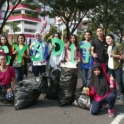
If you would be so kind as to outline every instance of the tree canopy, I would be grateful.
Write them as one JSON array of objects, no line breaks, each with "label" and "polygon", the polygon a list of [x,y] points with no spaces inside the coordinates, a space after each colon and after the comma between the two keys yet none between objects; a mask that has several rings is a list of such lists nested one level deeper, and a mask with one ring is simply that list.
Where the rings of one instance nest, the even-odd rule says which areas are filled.
[{"label": "tree canopy", "polygon": [[[5,2],[6,2],[7,8],[6,7],[5,13],[2,24],[0,28],[0,35],[2,32],[3,28],[6,23],[6,22],[14,10],[21,1],[22,0],[0,0],[0,9],[2,7]],[[14,3],[13,4],[13,8],[9,11],[10,2]]]},{"label": "tree canopy", "polygon": [[49,7],[50,9],[50,10],[42,12],[41,14],[42,16],[49,15],[51,17],[56,17],[56,16],[61,18],[61,19],[65,25],[66,26],[67,36],[69,37],[70,34],[74,33],[75,29],[76,30],[78,26],[86,15],[89,10],[93,8],[97,5],[99,0],[72,0],[74,1],[70,0],[38,0],[41,4]]},{"label": "tree canopy", "polygon": [[120,34],[124,33],[124,25],[123,27],[124,21],[124,7],[123,0],[105,0],[103,1],[102,1],[98,4],[99,5],[90,10],[87,16],[88,16],[88,17],[91,21],[89,22],[93,23],[91,24],[97,27],[99,26],[103,27],[103,28],[105,32],[106,35],[107,31],[112,31],[117,34],[118,33]]}]

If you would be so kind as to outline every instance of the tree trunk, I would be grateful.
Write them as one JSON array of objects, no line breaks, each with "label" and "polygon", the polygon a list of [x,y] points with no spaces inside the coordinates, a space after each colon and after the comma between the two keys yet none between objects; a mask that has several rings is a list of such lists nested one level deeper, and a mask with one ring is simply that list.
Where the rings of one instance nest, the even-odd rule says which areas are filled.
[{"label": "tree trunk", "polygon": [[67,35],[67,39],[69,39],[70,35],[69,24],[67,21],[66,27]]},{"label": "tree trunk", "polygon": [[[2,32],[3,28],[6,23],[6,22],[14,10],[21,1],[22,0],[18,0],[18,1],[14,6],[13,8],[9,13],[8,15],[9,7],[10,4],[8,3],[11,1],[7,0],[6,0],[7,4],[7,9],[6,9],[4,17],[3,22],[0,28],[0,35]],[[5,1],[4,0],[4,2],[5,2]]]}]

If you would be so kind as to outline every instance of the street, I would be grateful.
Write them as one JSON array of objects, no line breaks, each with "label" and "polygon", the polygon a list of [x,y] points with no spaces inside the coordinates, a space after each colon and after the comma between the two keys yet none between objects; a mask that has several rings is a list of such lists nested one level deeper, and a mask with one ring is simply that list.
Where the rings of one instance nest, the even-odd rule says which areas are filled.
[{"label": "street", "polygon": [[[0,124],[41,124],[124,124],[124,106],[120,105],[118,96],[117,95],[117,100],[115,106],[116,113],[116,117],[114,118],[110,118],[107,113],[107,107],[103,110],[101,110],[99,114],[96,116],[91,115],[89,111],[90,110],[87,110],[72,106],[72,105],[61,107],[59,105],[57,100],[52,100],[44,99],[42,94],[36,104],[32,106],[21,110],[15,111],[15,110],[12,104],[6,104],[0,103]],[[78,83],[76,91],[76,93],[80,92],[81,82],[81,78],[79,75]],[[30,78],[32,75],[31,73]]]}]

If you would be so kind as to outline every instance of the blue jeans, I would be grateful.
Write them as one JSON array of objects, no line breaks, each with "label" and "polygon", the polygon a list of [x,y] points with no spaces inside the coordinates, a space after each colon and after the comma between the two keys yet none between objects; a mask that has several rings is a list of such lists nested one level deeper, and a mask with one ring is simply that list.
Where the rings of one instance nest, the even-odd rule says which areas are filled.
[{"label": "blue jeans", "polygon": [[39,76],[39,72],[40,74],[40,75],[46,71],[46,65],[42,65],[40,66],[33,66],[33,70],[34,74],[35,77]]},{"label": "blue jeans", "polygon": [[81,70],[82,74],[82,78],[83,86],[89,86],[91,77],[92,75],[92,69],[86,69],[82,68]]},{"label": "blue jeans", "polygon": [[109,71],[108,72],[110,76],[112,73],[113,76],[116,80],[118,84],[119,88],[121,94],[124,95],[124,86],[122,76],[122,68],[117,68],[119,69],[109,69]]},{"label": "blue jeans", "polygon": [[107,94],[109,95],[104,98],[99,102],[94,100],[92,103],[91,110],[90,109],[91,113],[91,114],[95,115],[99,113],[97,112],[99,112],[101,107],[104,103],[108,103],[109,105],[109,109],[113,109],[116,99],[116,94],[112,93],[109,93],[111,94]]},{"label": "blue jeans", "polygon": [[14,67],[14,69],[16,73],[16,83],[18,83],[18,82],[23,80],[24,71],[24,67],[26,66],[22,65],[21,67]]}]

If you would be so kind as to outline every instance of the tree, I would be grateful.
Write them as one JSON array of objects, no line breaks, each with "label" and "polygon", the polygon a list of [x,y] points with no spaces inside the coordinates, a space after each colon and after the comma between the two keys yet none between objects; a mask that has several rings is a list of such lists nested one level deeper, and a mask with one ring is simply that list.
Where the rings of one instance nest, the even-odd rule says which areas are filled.
[{"label": "tree", "polygon": [[51,26],[49,31],[48,34],[47,33],[44,39],[44,40],[48,42],[48,41],[52,35],[56,32],[57,32],[57,28],[55,26]]},{"label": "tree", "polygon": [[41,8],[41,4],[40,6],[37,0],[25,0],[21,2],[23,4],[27,6],[31,9],[36,10],[36,8]]},{"label": "tree", "polygon": [[[14,10],[21,1],[22,0],[0,0],[0,9],[5,2],[6,2],[7,6],[3,20],[2,24],[0,28],[0,35],[2,32],[3,28],[6,23],[6,22]],[[10,2],[14,3],[13,4],[13,7],[11,11],[9,11]]]},{"label": "tree", "polygon": [[5,2],[5,0],[0,0],[0,9]]},{"label": "tree", "polygon": [[74,33],[74,32],[83,19],[86,15],[88,11],[97,5],[99,0],[72,0],[74,1],[70,0],[37,0],[43,5],[48,6],[50,7],[50,11],[45,11],[41,13],[41,16],[49,15],[51,17],[56,17],[56,16],[60,17],[64,24],[65,24],[67,33],[67,37],[69,37],[70,34]]},{"label": "tree", "polygon": [[[95,24],[95,28],[96,27],[102,26],[104,28],[105,34],[106,34],[108,30],[112,30],[116,27],[117,30],[119,28],[119,24],[122,25],[123,23],[123,21],[121,20],[124,20],[124,12],[123,14],[124,8],[122,2],[123,4],[123,0],[105,0],[100,2],[99,1],[99,5],[90,10],[87,16],[91,21],[94,26]],[[120,20],[119,18],[123,18],[123,19]]]},{"label": "tree", "polygon": [[15,33],[19,28],[16,23],[12,22],[8,22],[7,24],[13,31],[14,34],[13,37],[15,41]]},{"label": "tree", "polygon": [[97,37],[96,33],[96,29],[98,26],[96,28],[96,24],[95,26],[94,23],[92,21],[88,21],[88,26],[87,30],[92,31],[92,39],[96,38]]},{"label": "tree", "polygon": [[124,32],[124,16],[123,12],[119,14],[117,18],[116,17],[114,21],[113,19],[113,23],[112,23],[109,28],[112,32],[113,30],[113,33],[117,35],[119,37],[120,37],[121,40],[121,36]]}]

